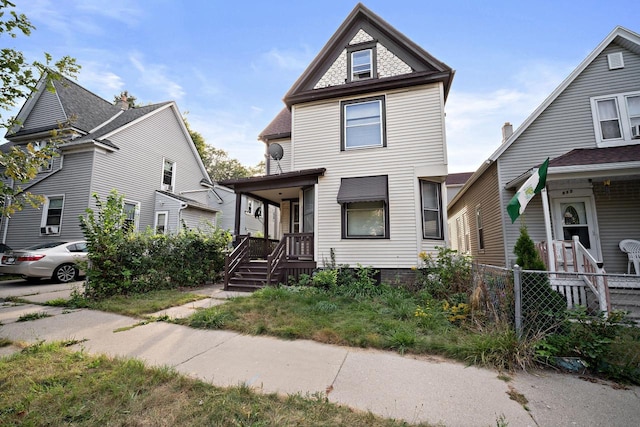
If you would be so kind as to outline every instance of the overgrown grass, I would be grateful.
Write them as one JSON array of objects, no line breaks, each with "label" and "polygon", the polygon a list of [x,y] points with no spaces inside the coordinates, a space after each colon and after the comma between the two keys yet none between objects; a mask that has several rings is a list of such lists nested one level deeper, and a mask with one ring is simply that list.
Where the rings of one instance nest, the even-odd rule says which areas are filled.
[{"label": "overgrown grass", "polygon": [[205,296],[192,293],[188,293],[178,290],[159,290],[142,294],[138,294],[122,296],[114,296],[98,301],[87,299],[74,294],[70,300],[58,299],[48,301],[46,305],[59,306],[63,306],[77,308],[87,308],[115,313],[135,317],[139,317],[172,307],[185,304],[205,298]]},{"label": "overgrown grass", "polygon": [[233,299],[226,304],[202,310],[182,322],[193,327],[217,329],[229,329],[248,334],[261,335],[271,335],[288,339],[309,339],[324,343],[392,350],[402,353],[429,354],[439,354],[469,363],[507,369],[519,366],[528,366],[532,359],[533,352],[529,344],[519,342],[514,332],[508,328],[495,328],[491,330],[481,331],[470,322],[451,321],[451,314],[443,309],[442,303],[431,301],[430,306],[423,296],[417,296],[401,289],[389,288],[374,297],[357,299],[336,295],[330,292],[311,287],[262,288],[250,297]]},{"label": "overgrown grass", "polygon": [[177,425],[274,426],[320,425],[325,426],[406,426],[406,423],[379,418],[369,413],[361,413],[329,403],[323,394],[306,398],[296,395],[285,397],[255,393],[247,386],[221,388],[184,377],[169,369],[149,369],[140,361],[111,359],[104,356],[96,357],[80,352],[71,352],[60,344],[38,344],[24,349],[21,353],[0,360],[0,418],[3,426],[32,425],[75,425],[79,426],[132,425],[171,426]]}]

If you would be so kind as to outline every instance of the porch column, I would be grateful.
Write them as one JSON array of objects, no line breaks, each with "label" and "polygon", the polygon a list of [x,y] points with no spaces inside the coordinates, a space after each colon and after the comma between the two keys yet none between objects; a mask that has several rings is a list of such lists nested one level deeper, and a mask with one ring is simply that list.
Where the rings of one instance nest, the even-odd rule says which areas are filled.
[{"label": "porch column", "polygon": [[554,257],[555,248],[553,242],[550,217],[550,212],[548,196],[546,186],[541,190],[540,194],[542,199],[544,220],[547,243],[548,271],[555,272],[555,255]]},{"label": "porch column", "polygon": [[238,236],[240,236],[241,219],[242,201],[242,193],[236,193],[235,213],[234,232],[235,240],[238,241]]}]

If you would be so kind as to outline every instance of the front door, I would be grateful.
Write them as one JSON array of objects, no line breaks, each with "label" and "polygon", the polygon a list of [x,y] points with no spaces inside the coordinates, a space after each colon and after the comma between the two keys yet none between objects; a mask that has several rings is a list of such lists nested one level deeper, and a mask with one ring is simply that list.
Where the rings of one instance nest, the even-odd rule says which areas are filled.
[{"label": "front door", "polygon": [[293,201],[295,202],[291,202],[290,219],[290,233],[300,233],[300,207],[298,201]]},{"label": "front door", "polygon": [[554,208],[554,229],[555,239],[569,241],[573,239],[573,236],[578,236],[580,242],[590,253],[597,260],[602,260],[596,217],[595,216],[595,205],[592,197],[576,197],[572,198],[561,198],[553,200]]}]

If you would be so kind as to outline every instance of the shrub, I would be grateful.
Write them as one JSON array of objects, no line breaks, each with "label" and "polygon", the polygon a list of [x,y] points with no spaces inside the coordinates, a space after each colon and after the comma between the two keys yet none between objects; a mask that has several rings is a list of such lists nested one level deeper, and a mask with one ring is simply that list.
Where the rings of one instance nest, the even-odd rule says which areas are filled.
[{"label": "shrub", "polygon": [[632,326],[633,322],[628,319],[625,312],[615,310],[608,314],[602,313],[596,316],[589,315],[585,307],[580,306],[575,309],[568,311],[569,322],[565,331],[548,335],[538,344],[536,351],[537,356],[544,361],[553,363],[553,357],[579,357],[590,370],[614,377],[618,379],[624,379],[640,384],[640,362],[638,354],[631,356],[629,342],[626,343],[627,352],[616,356],[616,345],[621,344],[625,339],[637,342],[637,331]]},{"label": "shrub", "polygon": [[230,237],[228,232],[213,228],[206,231],[182,229],[179,233],[170,235],[157,235],[149,229],[141,233],[133,233],[126,224],[123,206],[123,197],[114,190],[109,193],[104,204],[95,193],[96,210],[87,209],[85,217],[80,216],[80,221],[89,249],[85,296],[94,299],[101,299],[111,296],[147,292],[152,290],[199,286],[208,281],[214,280],[219,272],[223,270],[225,253]]},{"label": "shrub", "polygon": [[[552,289],[547,274],[528,271],[524,271],[521,275],[523,327],[530,333],[555,331],[564,322],[567,306],[564,297],[559,293]],[[514,247],[514,252],[517,256],[517,264],[525,270],[545,271],[546,268],[539,255],[532,240],[529,236],[526,227],[522,226],[520,230],[520,235]]]},{"label": "shrub", "polygon": [[457,251],[442,247],[437,247],[437,256],[423,252],[418,255],[422,264],[418,269],[419,271],[417,281],[418,291],[422,291],[426,292],[433,298],[439,300],[448,300],[453,294],[461,294],[470,295],[472,288],[471,261],[469,257],[457,253]]}]

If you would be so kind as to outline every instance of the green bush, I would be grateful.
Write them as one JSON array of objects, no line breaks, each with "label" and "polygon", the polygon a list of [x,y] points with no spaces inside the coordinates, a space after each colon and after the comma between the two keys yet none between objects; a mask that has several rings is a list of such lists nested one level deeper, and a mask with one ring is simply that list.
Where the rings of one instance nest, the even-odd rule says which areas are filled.
[{"label": "green bush", "polygon": [[[524,270],[530,270],[521,273],[522,304],[522,316],[524,329],[531,335],[555,331],[564,323],[567,306],[565,298],[559,293],[552,289],[548,276],[545,272],[546,268],[537,250],[533,241],[528,234],[527,229],[523,226],[520,230],[520,235],[514,247],[514,252],[517,256],[517,264]],[[542,271],[540,273],[530,271]]]},{"label": "green bush", "polygon": [[[640,337],[638,329],[633,327],[633,322],[628,319],[625,312],[615,310],[608,314],[602,313],[596,316],[588,314],[585,307],[580,306],[575,309],[568,311],[568,321],[564,332],[550,334],[540,341],[535,352],[540,360],[553,363],[553,357],[579,357],[589,369],[612,377],[640,384],[640,356],[632,348],[634,340],[636,343]],[[621,352],[618,347],[623,347],[627,350]]]},{"label": "green bush", "polygon": [[209,281],[213,281],[223,269],[226,249],[231,237],[228,232],[212,228],[207,231],[182,229],[178,234],[164,235],[156,235],[151,229],[141,233],[134,233],[128,228],[123,208],[123,196],[113,190],[103,203],[95,193],[96,210],[86,209],[86,216],[80,216],[81,227],[88,243],[89,250],[85,291],[85,296],[94,299],[102,299],[110,296],[142,293],[154,290],[199,286]]},{"label": "green bush", "polygon": [[429,254],[422,252],[419,255],[422,265],[418,267],[417,287],[416,291],[428,293],[433,298],[439,300],[448,300],[453,303],[458,301],[449,300],[455,295],[458,300],[461,293],[468,297],[471,293],[472,289],[471,260],[468,256],[458,254],[458,252],[444,247],[437,247],[437,255]]}]

